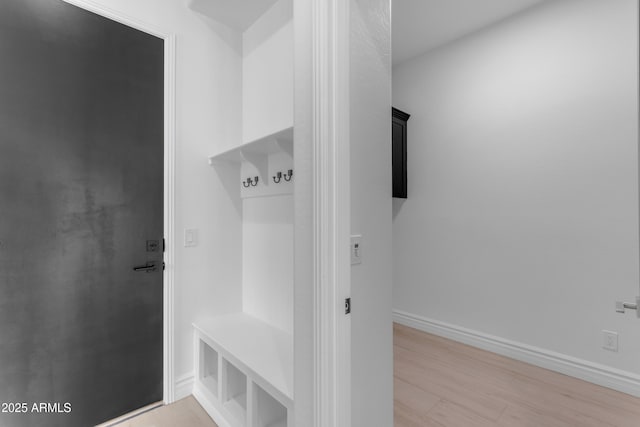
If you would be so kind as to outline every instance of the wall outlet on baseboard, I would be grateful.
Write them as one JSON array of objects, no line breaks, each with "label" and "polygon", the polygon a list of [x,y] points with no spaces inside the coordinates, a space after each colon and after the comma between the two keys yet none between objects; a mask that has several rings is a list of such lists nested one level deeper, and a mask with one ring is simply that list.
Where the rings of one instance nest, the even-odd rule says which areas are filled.
[{"label": "wall outlet on baseboard", "polygon": [[618,333],[612,331],[602,330],[603,338],[603,348],[610,351],[617,352],[618,350]]}]

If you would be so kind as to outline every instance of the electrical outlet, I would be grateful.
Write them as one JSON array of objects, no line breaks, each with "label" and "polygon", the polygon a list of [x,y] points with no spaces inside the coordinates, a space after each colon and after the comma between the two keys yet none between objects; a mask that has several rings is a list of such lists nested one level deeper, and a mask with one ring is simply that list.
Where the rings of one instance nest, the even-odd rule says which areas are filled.
[{"label": "electrical outlet", "polygon": [[603,338],[603,348],[610,351],[617,352],[618,350],[618,333],[612,331],[602,330]]}]

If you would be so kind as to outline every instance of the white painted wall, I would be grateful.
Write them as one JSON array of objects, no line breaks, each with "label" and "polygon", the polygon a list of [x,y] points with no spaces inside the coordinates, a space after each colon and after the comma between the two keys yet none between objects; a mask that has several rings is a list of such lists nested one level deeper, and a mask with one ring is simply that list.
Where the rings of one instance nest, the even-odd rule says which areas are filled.
[{"label": "white painted wall", "polygon": [[249,198],[243,199],[243,285],[243,311],[291,334],[293,333],[293,224],[293,195],[280,195],[278,196]]},{"label": "white painted wall", "polygon": [[279,0],[247,30],[243,34],[243,141],[248,142],[293,126],[293,89],[294,85],[293,40],[293,0]]},{"label": "white painted wall", "polygon": [[[229,196],[217,174],[206,162],[209,155],[237,145],[241,139],[242,43],[241,35],[188,9],[184,1],[176,0],[158,2],[154,0],[94,0],[99,4],[176,35],[177,41],[176,75],[177,119],[175,210],[176,216],[175,228],[177,241],[167,243],[175,247],[175,373],[177,379],[192,372],[193,331],[191,323],[202,317],[241,310],[241,238],[241,218],[235,204],[229,200]],[[184,249],[182,240],[184,228],[197,228],[199,232],[199,247]]]},{"label": "white painted wall", "polygon": [[[293,331],[293,196],[277,196],[260,198],[248,198],[243,200],[243,310],[289,333]],[[243,49],[242,75],[243,79],[242,105],[243,109],[243,142],[249,142],[293,126],[294,49],[293,30],[293,0],[279,0],[252,24],[242,35]],[[291,167],[291,160],[278,162],[273,154],[269,160],[284,166],[278,169],[284,172]],[[275,173],[275,169],[262,179],[270,180]],[[277,185],[269,181],[272,186]]]},{"label": "white painted wall", "polygon": [[352,427],[393,426],[392,344],[391,291],[392,270],[391,200],[391,109],[390,0],[351,0],[350,20],[351,44],[350,112],[351,132],[351,234],[362,234],[363,263],[352,267],[351,285],[352,307],[351,331],[352,343]]},{"label": "white painted wall", "polygon": [[393,26],[393,38],[392,42],[393,60],[393,66],[418,56],[433,48],[455,40],[473,31],[477,31],[544,0],[402,0],[393,2],[392,14],[394,22],[398,24]]},{"label": "white painted wall", "polygon": [[[393,244],[394,254],[394,308],[399,310],[634,373],[640,373],[640,322],[632,312],[622,316],[614,312],[615,299],[632,300],[638,293],[638,104],[637,1],[564,0],[547,2],[492,27],[393,68],[393,105],[411,114],[408,133],[408,200],[394,202]],[[620,350],[617,354],[601,349],[603,328],[620,333]]]}]

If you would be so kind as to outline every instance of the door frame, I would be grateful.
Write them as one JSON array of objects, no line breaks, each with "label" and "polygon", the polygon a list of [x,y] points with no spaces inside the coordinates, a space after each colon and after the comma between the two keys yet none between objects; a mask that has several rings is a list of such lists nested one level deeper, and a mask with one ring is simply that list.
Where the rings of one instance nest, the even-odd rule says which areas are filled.
[{"label": "door frame", "polygon": [[163,231],[166,244],[164,254],[165,268],[163,272],[163,399],[165,405],[175,402],[174,342],[174,286],[175,266],[174,262],[175,248],[175,202],[175,149],[176,135],[175,94],[176,38],[175,34],[145,23],[125,14],[90,0],[62,0],[68,3],[106,18],[164,40],[164,174],[163,178],[164,192],[163,210],[164,220]]},{"label": "door frame", "polygon": [[351,297],[350,238],[351,234],[350,125],[350,16],[351,0],[313,0],[312,5],[312,88],[313,134],[312,138],[314,174],[312,181],[315,205],[312,210],[314,215],[314,285],[314,352],[316,380],[314,405],[316,409],[313,422],[316,427],[350,427],[352,423],[351,406],[352,381],[351,356],[351,315],[345,312],[346,299]]},{"label": "door frame", "polygon": [[351,226],[350,153],[350,16],[351,0],[294,0],[295,62],[295,110],[296,214],[296,273],[294,346],[295,350],[294,385],[296,392],[294,424],[318,427],[349,427],[351,423],[351,316],[345,314],[345,298],[350,298],[351,288],[350,242]]}]

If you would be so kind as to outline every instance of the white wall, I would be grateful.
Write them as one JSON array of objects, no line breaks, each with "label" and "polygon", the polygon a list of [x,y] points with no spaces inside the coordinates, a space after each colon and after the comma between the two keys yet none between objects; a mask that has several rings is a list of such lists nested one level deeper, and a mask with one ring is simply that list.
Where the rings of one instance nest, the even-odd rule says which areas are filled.
[{"label": "white wall", "polygon": [[[293,331],[293,198],[289,194],[269,197],[247,198],[242,201],[243,211],[243,311],[290,333]],[[279,0],[243,33],[242,93],[243,119],[243,142],[249,142],[293,126],[293,88],[294,84],[293,41],[293,0]],[[285,173],[293,165],[289,154],[270,154],[268,174],[260,178],[274,185],[270,178],[278,171]],[[242,171],[252,170],[252,165],[244,165]],[[278,187],[286,189],[283,181]]]},{"label": "white wall", "polygon": [[[293,333],[293,199],[290,195],[258,198],[247,198],[242,201],[244,222],[242,239],[243,243],[243,311],[288,332]],[[293,126],[293,88],[294,84],[293,41],[293,0],[279,0],[243,33],[242,95],[243,119],[242,125],[244,142],[252,141]],[[270,179],[274,172],[262,179]]]},{"label": "white wall", "polygon": [[[240,34],[189,10],[183,0],[162,1],[148,0],[93,0],[97,3],[175,35],[177,39],[176,77],[176,116],[177,126],[176,149],[175,224],[176,242],[168,242],[176,250],[175,267],[175,372],[177,379],[192,372],[193,333],[191,323],[212,313],[222,313],[241,310],[241,270],[239,266],[241,258],[241,226],[240,217],[235,204],[222,202],[230,197],[213,169],[207,163],[207,156],[238,144],[241,140],[242,42]],[[199,232],[199,247],[183,248],[184,228],[197,228]]]},{"label": "white wall", "polygon": [[[640,374],[640,322],[632,312],[622,316],[614,312],[614,300],[632,300],[638,293],[638,173],[637,130],[638,110],[637,1],[565,0],[546,2],[508,20],[394,68],[393,105],[411,114],[408,133],[408,200],[394,202],[393,246],[394,252],[394,308],[417,315],[627,371]],[[617,354],[601,349],[603,328],[620,333],[620,350]]]},{"label": "white wall", "polygon": [[294,272],[293,261],[293,197],[289,195],[248,198],[243,200],[243,285],[243,311],[291,334],[293,333],[293,276]]},{"label": "white wall", "polygon": [[391,107],[390,8],[390,0],[352,0],[350,14],[351,52],[350,105],[351,139],[351,233],[362,235],[363,264],[353,266],[351,278],[352,317],[351,321],[352,353],[352,426],[393,426],[393,420],[391,284],[391,245],[392,241],[391,228]]},{"label": "white wall", "polygon": [[279,0],[247,30],[243,34],[243,141],[248,142],[284,129],[293,126],[293,89],[294,85],[293,40],[293,0]]}]

